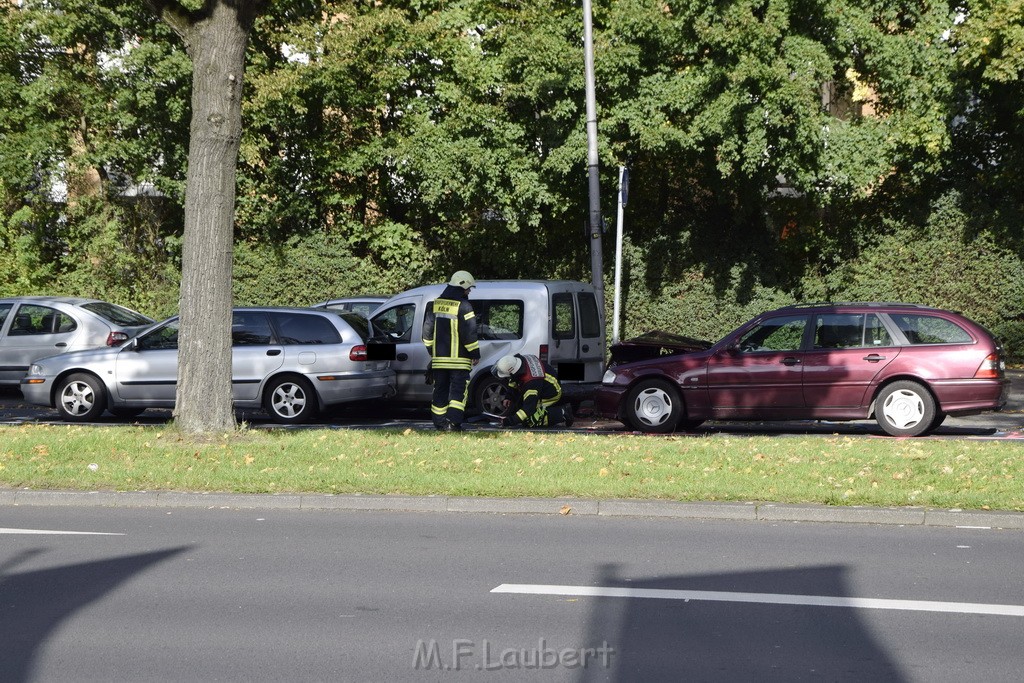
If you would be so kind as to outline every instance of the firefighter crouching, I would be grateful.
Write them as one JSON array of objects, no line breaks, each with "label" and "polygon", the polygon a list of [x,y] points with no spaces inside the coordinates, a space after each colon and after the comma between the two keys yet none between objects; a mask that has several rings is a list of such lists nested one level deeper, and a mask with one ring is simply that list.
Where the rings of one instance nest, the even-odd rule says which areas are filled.
[{"label": "firefighter crouching", "polygon": [[573,425],[574,418],[569,404],[555,405],[562,397],[561,386],[552,368],[536,356],[525,354],[518,354],[501,357],[492,369],[492,373],[497,377],[507,381],[508,388],[518,395],[518,401],[505,400],[506,406],[512,406],[514,410],[501,421],[503,426],[523,426],[529,428],[555,426],[564,423],[568,428]]}]

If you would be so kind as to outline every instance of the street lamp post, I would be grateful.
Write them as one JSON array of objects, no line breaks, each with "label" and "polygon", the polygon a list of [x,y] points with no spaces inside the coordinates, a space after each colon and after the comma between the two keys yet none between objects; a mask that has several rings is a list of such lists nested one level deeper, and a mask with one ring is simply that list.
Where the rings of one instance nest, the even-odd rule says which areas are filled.
[{"label": "street lamp post", "polygon": [[587,225],[591,256],[592,282],[597,294],[599,309],[603,317],[604,311],[603,261],[602,238],[603,222],[601,216],[598,165],[599,161],[598,154],[596,103],[595,88],[593,40],[592,9],[591,0],[583,0],[584,21],[586,104],[588,152],[589,220]]}]

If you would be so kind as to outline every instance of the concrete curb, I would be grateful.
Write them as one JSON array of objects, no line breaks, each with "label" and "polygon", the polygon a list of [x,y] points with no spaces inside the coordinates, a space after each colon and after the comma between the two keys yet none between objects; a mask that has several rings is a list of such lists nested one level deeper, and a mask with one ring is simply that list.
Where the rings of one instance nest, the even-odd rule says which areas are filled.
[{"label": "concrete curb", "polygon": [[876,508],[857,506],[796,505],[765,502],[674,502],[670,501],[501,498],[391,495],[267,494],[196,493],[182,492],[127,492],[95,491],[89,492],[0,489],[0,506],[84,506],[130,508],[152,507],[163,508],[318,510],[340,510],[557,515],[797,522],[851,523],[943,527],[990,528],[1024,530],[1024,514],[1004,511],[914,508]]}]

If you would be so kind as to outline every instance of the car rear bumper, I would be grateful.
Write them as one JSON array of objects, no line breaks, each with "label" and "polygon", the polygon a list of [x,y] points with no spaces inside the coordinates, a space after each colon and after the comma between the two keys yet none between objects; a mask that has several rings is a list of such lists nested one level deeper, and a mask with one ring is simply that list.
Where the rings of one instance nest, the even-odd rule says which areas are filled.
[{"label": "car rear bumper", "polygon": [[986,411],[999,410],[1008,402],[1010,387],[1010,379],[996,379],[940,380],[931,383],[941,410],[949,415],[962,415]]}]

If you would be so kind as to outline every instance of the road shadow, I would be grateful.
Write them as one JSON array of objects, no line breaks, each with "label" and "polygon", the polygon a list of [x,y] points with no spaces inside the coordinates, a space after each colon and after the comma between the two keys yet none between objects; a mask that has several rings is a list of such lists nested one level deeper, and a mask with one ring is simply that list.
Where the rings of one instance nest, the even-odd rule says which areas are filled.
[{"label": "road shadow", "polygon": [[[863,681],[899,683],[907,679],[861,619],[856,609],[722,601],[595,597],[588,623],[587,647],[595,647],[605,643],[614,650],[609,667],[591,665],[579,671],[579,683],[596,681],[701,682],[770,681]],[[600,586],[622,588],[810,595],[850,597],[843,566],[830,566],[630,580],[621,578],[612,564],[601,568],[595,583]]]},{"label": "road shadow", "polygon": [[55,631],[78,611],[103,597],[134,576],[188,549],[183,547],[20,573],[10,573],[16,566],[46,551],[41,549],[28,550],[0,565],[0,641],[3,645],[3,653],[0,657],[0,681],[7,683],[22,683],[32,678],[32,666],[37,653]]}]

